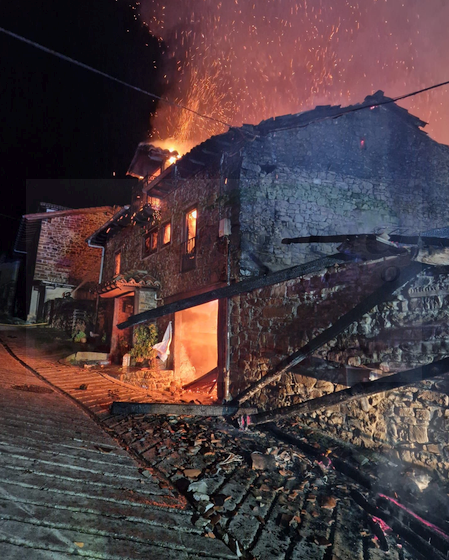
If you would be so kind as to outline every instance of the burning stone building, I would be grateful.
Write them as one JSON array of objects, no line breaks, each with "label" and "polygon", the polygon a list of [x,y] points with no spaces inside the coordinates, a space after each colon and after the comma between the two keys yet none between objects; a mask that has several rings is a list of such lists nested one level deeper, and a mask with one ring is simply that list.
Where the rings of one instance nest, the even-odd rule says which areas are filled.
[{"label": "burning stone building", "polygon": [[[238,395],[323,332],[371,295],[404,275],[404,281],[371,303],[367,310],[352,315],[348,325],[316,346],[311,359],[285,371],[263,387],[252,400],[261,409],[287,406],[339,390],[361,380],[366,380],[436,361],[449,354],[447,248],[448,242],[449,148],[432,140],[420,128],[426,124],[378,93],[358,105],[345,108],[326,106],[304,113],[280,117],[211,137],[171,165],[172,154],[141,144],[128,172],[140,178],[130,203],[90,237],[90,243],[105,247],[103,277],[99,292],[113,314],[113,352],[118,353],[120,337],[132,342],[131,325],[156,317],[161,335],[172,321],[173,341],[168,366],[182,385],[209,373],[217,379],[217,398],[226,400]],[[449,472],[448,403],[449,382],[442,377],[303,416],[302,421],[362,446],[390,449],[403,459],[427,465]],[[282,243],[289,238],[300,238],[301,243]]]}]

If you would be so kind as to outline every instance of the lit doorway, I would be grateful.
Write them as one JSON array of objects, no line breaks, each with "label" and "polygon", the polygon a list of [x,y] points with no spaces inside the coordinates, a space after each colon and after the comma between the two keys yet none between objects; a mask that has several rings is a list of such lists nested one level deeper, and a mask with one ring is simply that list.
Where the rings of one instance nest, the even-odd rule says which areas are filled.
[{"label": "lit doorway", "polygon": [[197,381],[199,385],[208,386],[216,388],[216,383],[218,372],[218,300],[210,302],[175,313],[174,336],[174,369],[176,378],[185,386]]}]

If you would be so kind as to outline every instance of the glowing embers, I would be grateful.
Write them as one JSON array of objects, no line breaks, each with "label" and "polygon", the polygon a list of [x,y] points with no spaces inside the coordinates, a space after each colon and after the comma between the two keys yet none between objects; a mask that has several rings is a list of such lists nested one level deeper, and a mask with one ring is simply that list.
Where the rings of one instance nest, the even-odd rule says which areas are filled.
[{"label": "glowing embers", "polygon": [[218,343],[217,339],[218,329],[218,300],[175,313],[174,336],[174,365],[175,377],[181,384],[185,385],[202,378],[210,384],[216,398],[216,375],[212,375],[213,369],[217,374],[218,354]]}]

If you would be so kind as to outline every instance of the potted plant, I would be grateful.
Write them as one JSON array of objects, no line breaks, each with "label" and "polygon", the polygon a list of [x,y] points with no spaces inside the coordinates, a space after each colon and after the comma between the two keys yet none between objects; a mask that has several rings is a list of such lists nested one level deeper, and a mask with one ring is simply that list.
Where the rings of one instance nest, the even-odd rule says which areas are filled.
[{"label": "potted plant", "polygon": [[134,337],[134,345],[130,352],[131,357],[135,359],[136,362],[142,363],[147,360],[150,367],[154,367],[155,363],[156,352],[153,349],[154,344],[156,344],[158,337],[157,327],[153,324],[149,325],[140,325],[135,329],[133,339]]},{"label": "potted plant", "polygon": [[87,342],[87,338],[86,334],[82,331],[78,331],[74,336],[73,341],[79,343],[85,343]]}]

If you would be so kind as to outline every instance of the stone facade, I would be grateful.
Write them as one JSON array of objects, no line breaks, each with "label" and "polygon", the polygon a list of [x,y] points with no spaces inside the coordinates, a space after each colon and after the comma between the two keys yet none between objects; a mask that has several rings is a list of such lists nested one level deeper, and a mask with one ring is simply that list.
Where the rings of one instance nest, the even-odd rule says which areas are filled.
[{"label": "stone facade", "polygon": [[[427,270],[387,302],[378,306],[317,352],[316,356],[330,363],[328,375],[303,371],[299,366],[255,397],[252,404],[265,409],[299,403],[348,387],[347,367],[353,365],[364,366],[382,376],[428,363],[449,356],[449,275]],[[255,381],[284,358],[302,346],[382,284],[381,271],[394,263],[401,268],[401,260],[392,258],[372,263],[352,263],[336,267],[317,275],[290,281],[256,291],[244,297],[233,298],[231,302],[232,353],[231,392],[235,395],[251,382]],[[297,417],[296,421],[318,428],[359,446],[387,451],[401,460],[436,469],[446,477],[449,473],[449,380],[442,376],[409,387],[360,399],[328,409]],[[330,366],[339,362],[343,367],[336,370]]]},{"label": "stone facade", "polygon": [[[160,297],[164,298],[177,293],[189,291],[190,289],[210,286],[226,279],[226,244],[218,241],[219,212],[216,203],[218,196],[218,186],[214,172],[184,181],[183,186],[161,201],[160,224],[171,223],[171,242],[145,258],[143,251],[144,237],[149,228],[135,226],[126,229],[118,235],[111,238],[106,247],[104,269],[104,281],[110,280],[115,276],[114,263],[115,254],[120,250],[121,258],[121,270],[146,270],[161,283]],[[184,215],[192,207],[198,208],[198,223],[196,268],[185,272],[181,272]]]},{"label": "stone facade", "polygon": [[102,207],[97,209],[84,209],[67,211],[59,213],[64,215],[53,216],[49,213],[48,218],[42,219],[41,230],[40,234],[33,280],[48,283],[70,285],[75,287],[84,281],[98,282],[101,259],[101,250],[97,248],[91,248],[86,245],[86,239],[108,219],[112,216],[112,207]]},{"label": "stone facade", "polygon": [[346,115],[337,119],[325,120],[306,127],[271,132],[246,145],[244,150],[240,182],[241,209],[240,216],[242,247],[241,274],[251,274],[258,270],[249,254],[255,254],[262,263],[274,270],[315,259],[320,255],[336,251],[334,246],[313,245],[304,246],[280,244],[283,237],[364,233],[400,228],[414,233],[447,225],[447,205],[449,201],[449,147],[439,144],[430,138],[413,123],[413,117],[390,111],[387,106]]}]

